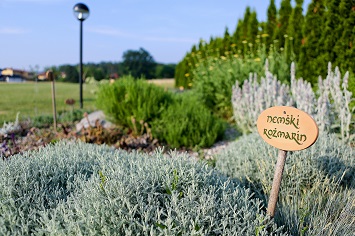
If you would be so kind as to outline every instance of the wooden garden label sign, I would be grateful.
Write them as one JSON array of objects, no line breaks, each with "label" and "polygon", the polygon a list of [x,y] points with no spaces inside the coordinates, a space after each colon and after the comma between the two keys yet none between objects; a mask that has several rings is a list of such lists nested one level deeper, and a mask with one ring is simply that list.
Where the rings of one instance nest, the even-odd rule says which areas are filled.
[{"label": "wooden garden label sign", "polygon": [[304,112],[293,107],[283,106],[275,106],[277,107],[272,107],[265,110],[259,115],[257,122],[257,128],[260,135],[265,142],[279,149],[279,152],[274,177],[272,188],[269,199],[267,212],[272,218],[274,215],[283,171],[287,154],[287,151],[295,151],[305,149],[314,144],[318,136],[318,128],[316,123],[311,116]]},{"label": "wooden garden label sign", "polygon": [[259,116],[257,123],[258,131],[262,138],[269,144],[279,149],[287,151],[295,151],[304,149],[312,145],[316,140],[318,136],[318,128],[313,118],[306,113],[293,107],[281,106],[273,107],[264,110]]}]

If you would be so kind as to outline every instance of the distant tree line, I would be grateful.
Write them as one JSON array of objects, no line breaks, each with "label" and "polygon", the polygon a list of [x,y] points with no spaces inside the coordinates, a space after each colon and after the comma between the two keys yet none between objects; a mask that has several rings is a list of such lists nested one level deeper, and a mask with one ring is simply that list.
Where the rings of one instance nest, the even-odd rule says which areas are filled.
[{"label": "distant tree line", "polygon": [[223,37],[211,37],[208,42],[201,40],[199,44],[192,46],[191,50],[177,66],[175,76],[177,86],[183,86],[192,81],[191,73],[195,67],[199,62],[193,64],[192,55],[197,55],[202,59],[208,57],[220,57],[232,52],[238,57],[244,57],[261,52],[268,53],[272,50],[280,50],[287,54],[287,60],[296,62],[298,75],[296,76],[301,76],[313,84],[317,83],[318,75],[326,76],[328,62],[332,62],[332,66],[338,66],[342,72],[349,71],[352,76],[355,71],[355,0],[312,0],[308,6],[305,16],[303,13],[303,0],[295,0],[295,4],[293,7],[290,0],[282,0],[279,8],[276,7],[275,0],[271,0],[267,12],[267,22],[261,22],[258,21],[256,12],[247,7],[245,11],[243,19],[239,19],[235,30],[231,33],[227,27]]},{"label": "distant tree line", "polygon": [[[176,64],[169,64],[157,63],[147,50],[141,48],[138,50],[128,50],[124,53],[122,62],[111,62],[89,63],[83,65],[83,77],[85,78],[92,77],[98,81],[111,78],[118,78],[124,75],[131,75],[136,78],[140,78],[142,77],[147,79],[164,78],[174,78]],[[59,81],[77,83],[79,76],[79,65],[74,65],[64,64],[66,65],[54,66],[48,69],[54,71]]]}]

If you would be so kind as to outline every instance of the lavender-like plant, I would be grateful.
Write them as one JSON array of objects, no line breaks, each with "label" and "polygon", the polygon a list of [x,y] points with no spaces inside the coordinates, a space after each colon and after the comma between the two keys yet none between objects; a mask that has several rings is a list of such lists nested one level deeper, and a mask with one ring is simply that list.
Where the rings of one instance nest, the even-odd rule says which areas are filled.
[{"label": "lavender-like plant", "polygon": [[256,121],[259,115],[263,110],[272,106],[289,105],[289,106],[293,104],[293,100],[290,94],[289,87],[277,80],[276,76],[272,75],[268,67],[268,62],[266,59],[265,70],[265,78],[262,78],[259,84],[256,74],[250,74],[249,79],[245,80],[241,88],[240,88],[238,80],[232,89],[232,95],[233,117],[244,134],[251,132],[256,131]]},{"label": "lavender-like plant", "polygon": [[323,93],[318,95],[323,96],[326,101],[327,97],[331,102],[332,117],[330,117],[332,122],[330,128],[336,128],[340,129],[340,135],[341,139],[345,142],[349,142],[353,140],[355,136],[355,134],[351,134],[351,126],[355,123],[351,121],[352,116],[352,112],[350,108],[350,103],[353,99],[352,94],[348,89],[348,84],[349,72],[346,72],[342,80],[340,71],[338,67],[335,68],[334,73],[332,70],[332,66],[329,61],[328,68],[328,73],[326,78],[323,82],[320,76],[319,81],[319,91]]},{"label": "lavender-like plant", "polygon": [[347,90],[349,73],[346,73],[341,84],[341,75],[339,70],[336,66],[334,73],[331,69],[331,62],[328,66],[328,74],[325,80],[319,77],[318,86],[318,92],[314,92],[310,83],[300,78],[296,80],[295,71],[295,64],[291,63],[291,86],[283,84],[273,75],[268,71],[268,63],[266,60],[265,71],[265,78],[261,78],[260,84],[255,74],[250,76],[248,80],[245,80],[243,86],[240,88],[238,80],[232,90],[232,98],[233,116],[235,121],[242,130],[244,134],[256,130],[256,121],[258,116],[263,110],[273,106],[293,106],[306,112],[312,116],[318,125],[320,132],[327,131],[334,131],[334,129],[339,129],[341,139],[345,142],[349,142],[354,139],[355,134],[351,134],[351,126],[355,123],[351,121],[352,116],[352,112],[350,108],[350,102],[353,100],[352,93]]},{"label": "lavender-like plant", "polygon": [[318,97],[316,109],[316,114],[315,118],[316,122],[318,125],[320,132],[325,131],[330,131],[330,125],[332,122],[332,116],[331,118],[332,113],[330,112],[331,108],[331,104],[329,99],[329,95],[328,91],[324,88],[323,83],[321,76],[319,76],[318,83],[318,89],[317,94],[318,92]]},{"label": "lavender-like plant", "polygon": [[121,150],[116,150],[104,145],[94,145],[70,142],[59,142],[54,145],[49,145],[34,152],[25,152],[14,156],[7,162],[0,162],[0,235],[198,235],[265,235],[290,235],[265,215],[264,206],[260,200],[253,197],[249,190],[239,186],[239,181],[231,179],[202,163],[184,154],[170,152],[167,158],[160,148],[150,155],[134,152],[129,153]]},{"label": "lavender-like plant", "polygon": [[292,95],[291,95],[294,100],[294,105],[296,105],[298,109],[300,109],[306,112],[311,115],[315,115],[315,109],[314,105],[316,101],[316,98],[311,85],[309,82],[305,81],[301,78],[300,79],[296,79],[295,63],[291,63],[291,89]]},{"label": "lavender-like plant", "polygon": [[0,135],[7,136],[8,134],[15,133],[21,130],[21,126],[19,122],[19,111],[16,116],[16,118],[15,122],[8,122],[7,124],[5,121],[2,128],[0,128]]},{"label": "lavender-like plant", "polygon": [[[353,235],[354,230],[355,190],[355,166],[354,153],[355,149],[337,139],[334,134],[328,134],[322,133],[314,145],[305,150],[289,153],[283,175],[278,201],[278,208],[274,219],[279,225],[283,225],[291,235]],[[216,168],[231,177],[238,179],[254,192],[255,196],[264,200],[266,205],[271,189],[271,185],[274,175],[274,170],[277,157],[277,149],[263,141],[258,134],[254,133],[242,137],[230,145],[216,156]]]}]

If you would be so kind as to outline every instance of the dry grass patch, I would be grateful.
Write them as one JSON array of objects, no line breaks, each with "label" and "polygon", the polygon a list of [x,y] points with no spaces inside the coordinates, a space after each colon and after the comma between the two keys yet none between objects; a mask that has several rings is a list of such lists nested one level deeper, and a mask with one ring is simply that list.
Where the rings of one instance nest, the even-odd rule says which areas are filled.
[{"label": "dry grass patch", "polygon": [[148,83],[152,83],[161,87],[171,89],[175,87],[175,79],[173,78],[166,78],[162,79],[157,79],[147,80]]}]

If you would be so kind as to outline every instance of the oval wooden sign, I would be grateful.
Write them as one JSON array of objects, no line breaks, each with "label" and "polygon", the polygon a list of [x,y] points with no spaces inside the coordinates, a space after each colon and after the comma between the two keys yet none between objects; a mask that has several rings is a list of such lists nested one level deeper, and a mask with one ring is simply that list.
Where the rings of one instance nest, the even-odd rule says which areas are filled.
[{"label": "oval wooden sign", "polygon": [[277,107],[272,107],[265,110],[259,115],[257,122],[257,129],[262,138],[269,144],[279,149],[287,151],[293,151],[305,149],[314,144],[317,139],[319,131],[316,123],[311,116],[307,114],[307,113],[293,107],[283,106],[275,106]]}]

